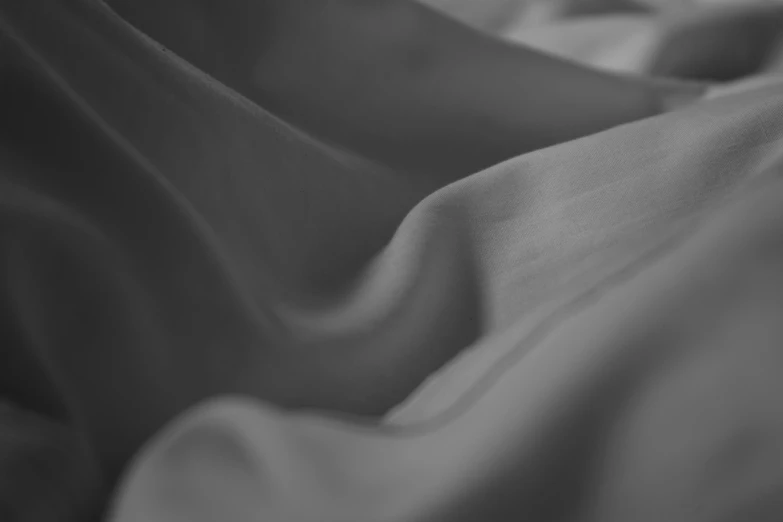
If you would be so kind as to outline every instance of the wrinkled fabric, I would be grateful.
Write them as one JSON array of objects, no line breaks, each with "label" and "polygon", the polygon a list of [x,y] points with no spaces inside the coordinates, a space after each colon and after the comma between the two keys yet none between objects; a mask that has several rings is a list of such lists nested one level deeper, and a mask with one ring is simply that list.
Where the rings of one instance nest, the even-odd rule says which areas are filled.
[{"label": "wrinkled fabric", "polygon": [[[112,474],[143,444],[113,497],[110,521],[255,521],[694,520],[695,509],[709,522],[741,509],[774,510],[780,469],[779,367],[783,217],[783,83],[775,79],[711,97],[681,110],[524,155],[432,191],[430,182],[332,150],[192,67],[134,29],[96,0],[0,2],[2,215],[4,252],[4,305],[14,350],[41,362]],[[737,444],[746,441],[754,469],[730,468]],[[750,502],[718,494],[735,480]],[[706,419],[695,432],[686,427],[696,415]],[[719,469],[724,482],[709,481]]]},{"label": "wrinkled fabric", "polygon": [[[654,17],[662,13],[675,17],[679,12],[713,6],[727,7],[748,5],[748,0],[485,0],[478,2],[471,0],[422,0],[423,2],[468,24],[506,39],[566,58],[607,70],[644,74],[650,73],[651,66],[658,50]],[[768,4],[780,3],[780,0],[763,0]],[[774,63],[781,64],[782,60],[778,58]]]},{"label": "wrinkled fabric", "polygon": [[[404,398],[419,381],[476,338],[480,322],[471,256],[463,255],[471,245],[450,218],[412,229],[405,248],[393,248],[395,255],[377,257],[406,213],[424,194],[417,184],[385,169],[325,148],[189,66],[131,28],[98,1],[4,3],[3,31],[6,69],[4,135],[7,191],[10,201],[9,216],[22,229],[9,234],[9,305],[24,341],[46,359],[72,397],[75,413],[89,426],[93,420],[134,417],[132,427],[117,423],[113,432],[94,436],[112,442],[101,453],[120,456],[120,447],[139,442],[176,410],[217,392],[242,392],[266,397],[286,406],[329,408],[378,415]],[[437,231],[437,241],[425,241],[429,230]]]},{"label": "wrinkled fabric", "polygon": [[[504,35],[513,34],[535,28],[540,25],[556,22],[575,17],[624,13],[658,12],[668,10],[688,9],[697,6],[739,5],[746,4],[749,0],[483,0],[479,2],[472,0],[420,0],[421,2],[482,30]],[[769,2],[778,2],[781,0],[763,0]],[[561,36],[560,39],[569,39]]]}]

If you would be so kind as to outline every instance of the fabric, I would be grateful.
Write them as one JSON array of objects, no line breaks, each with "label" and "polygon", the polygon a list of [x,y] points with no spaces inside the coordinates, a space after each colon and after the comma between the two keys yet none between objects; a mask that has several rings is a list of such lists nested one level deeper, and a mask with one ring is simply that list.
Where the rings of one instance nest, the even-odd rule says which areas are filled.
[{"label": "fabric", "polygon": [[172,55],[95,0],[0,2],[2,214],[4,250],[4,301],[14,350],[42,362],[112,473],[145,441],[115,493],[108,520],[119,522],[294,521],[719,520],[738,511],[742,520],[777,520],[781,464],[779,386],[783,194],[783,84],[776,79],[719,94],[684,109],[515,158],[430,192],[400,173],[324,146]]},{"label": "fabric", "polygon": [[[676,76],[680,73],[696,74],[692,67],[702,61],[699,72],[728,73],[726,78],[709,78],[722,81],[750,74],[754,67],[747,66],[749,51],[762,42],[765,29],[755,19],[747,29],[738,31],[728,23],[718,37],[711,27],[700,35],[685,20],[712,7],[716,11],[747,7],[748,2],[733,0],[683,2],[678,0],[664,1],[651,13],[615,9],[602,16],[567,16],[555,17],[542,24],[533,24],[513,18],[498,34],[508,40],[603,69],[632,73]],[[685,27],[682,38],[673,43],[672,56],[661,58],[666,52],[660,48],[660,16],[669,19],[669,31],[676,33],[679,27]],[[765,47],[783,48],[783,43],[775,30],[770,33],[774,41],[770,44],[762,43]],[[761,3],[774,8],[777,0],[772,0]],[[770,25],[781,25],[778,21],[771,17]],[[710,60],[702,60],[706,55],[712,55]],[[771,62],[781,63],[772,57]],[[771,64],[766,65],[767,70],[771,69]]]},{"label": "fabric", "polygon": [[[420,0],[425,4],[435,8],[479,29],[499,34],[534,28],[541,25],[577,17],[623,13],[638,13],[649,12],[651,8],[650,2],[642,0],[486,0],[479,2],[472,0]],[[691,0],[664,0],[665,6],[691,4]],[[651,6],[660,9],[665,7],[663,5]]]},{"label": "fabric", "polygon": [[83,520],[95,510],[94,506],[107,492],[101,490],[103,483],[98,465],[85,442],[72,427],[4,402],[0,406],[0,493],[0,514],[3,520],[22,521],[70,520],[71,513],[79,517],[74,520]]},{"label": "fabric", "polygon": [[[588,15],[601,15],[623,13],[627,14],[691,8],[695,6],[739,5],[747,4],[749,0],[480,0],[420,0],[425,4],[437,9],[477,28],[499,34],[515,33],[549,23],[554,23],[566,19]],[[781,0],[763,0],[772,3]]]},{"label": "fabric", "polygon": [[[680,12],[712,6],[727,7],[748,5],[748,0],[483,0],[479,2],[471,0],[421,0],[425,3],[475,27],[513,41],[563,57],[604,69],[636,73],[649,73],[656,51],[656,36],[651,15],[664,13],[676,17]],[[780,3],[780,0],[762,0],[769,4]],[[726,41],[731,42],[731,36],[726,34]]]}]

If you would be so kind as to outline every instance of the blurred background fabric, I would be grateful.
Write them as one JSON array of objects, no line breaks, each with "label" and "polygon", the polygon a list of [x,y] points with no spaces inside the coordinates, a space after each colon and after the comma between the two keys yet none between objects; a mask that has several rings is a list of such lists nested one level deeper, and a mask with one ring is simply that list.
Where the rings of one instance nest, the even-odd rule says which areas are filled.
[{"label": "blurred background fabric", "polygon": [[[420,0],[424,3],[479,29],[504,38],[598,67],[612,70],[647,74],[654,50],[651,44],[651,18],[663,14],[676,17],[680,12],[699,7],[742,6],[747,0],[488,0],[484,2],[468,0]],[[726,34],[726,45],[730,45],[731,36]]]}]

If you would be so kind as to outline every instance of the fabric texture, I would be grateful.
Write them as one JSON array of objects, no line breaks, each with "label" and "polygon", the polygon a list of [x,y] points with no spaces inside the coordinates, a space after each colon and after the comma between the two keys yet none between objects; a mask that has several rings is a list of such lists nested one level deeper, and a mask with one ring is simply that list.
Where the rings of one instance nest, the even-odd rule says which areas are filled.
[{"label": "fabric texture", "polygon": [[[712,96],[680,111],[652,118],[518,157],[433,191],[402,173],[326,147],[184,62],[129,25],[97,0],[0,2],[2,216],[5,272],[4,301],[16,348],[42,363],[65,394],[68,408],[118,474],[122,463],[145,441],[114,495],[109,519],[116,522],[299,521],[715,520],[734,509],[772,510],[779,495],[760,493],[780,483],[780,391],[783,234],[783,83],[775,78]],[[761,484],[742,482],[748,470],[730,468],[730,455],[748,434],[755,466],[773,462]],[[709,482],[715,456],[753,503],[715,495],[726,483]],[[691,433],[684,426],[694,414],[709,418]],[[717,497],[726,505],[699,505],[700,499]]]}]

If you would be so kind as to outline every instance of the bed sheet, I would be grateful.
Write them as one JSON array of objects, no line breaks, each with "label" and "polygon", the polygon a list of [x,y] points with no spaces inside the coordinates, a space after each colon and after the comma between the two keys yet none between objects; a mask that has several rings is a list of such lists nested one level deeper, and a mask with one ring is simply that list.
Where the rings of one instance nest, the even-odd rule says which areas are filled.
[{"label": "bed sheet", "polygon": [[[114,496],[109,521],[380,521],[571,520],[720,520],[738,510],[745,521],[776,513],[781,470],[779,384],[783,279],[783,82],[773,77],[714,94],[681,110],[524,155],[429,192],[413,189],[398,172],[334,150],[305,135],[168,52],[95,0],[0,3],[3,70],[2,220],[8,240],[5,295],[22,340],[47,364],[88,429],[96,430],[101,455],[118,463],[144,441]],[[749,467],[731,467],[738,452]],[[687,424],[702,416],[696,431]]]}]

